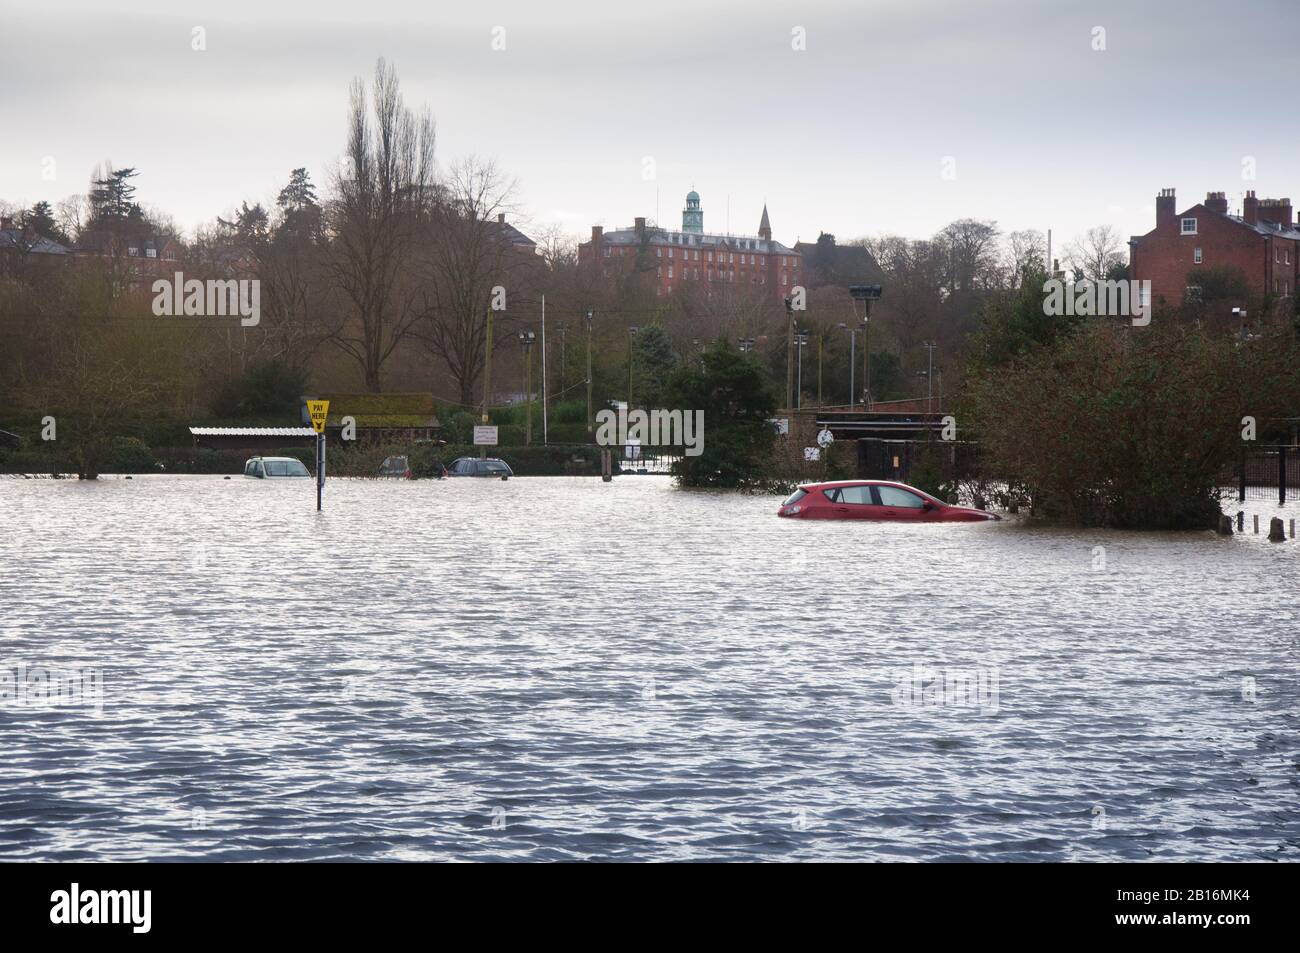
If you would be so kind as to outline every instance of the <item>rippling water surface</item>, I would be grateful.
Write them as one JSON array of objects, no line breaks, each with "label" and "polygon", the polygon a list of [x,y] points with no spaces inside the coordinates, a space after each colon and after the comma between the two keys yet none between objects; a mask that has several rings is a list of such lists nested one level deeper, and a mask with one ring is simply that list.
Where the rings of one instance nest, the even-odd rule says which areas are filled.
[{"label": "rippling water surface", "polygon": [[1296,674],[1300,541],[1271,546],[1260,536],[1129,534],[1029,528],[1013,520],[984,525],[809,524],[775,518],[777,499],[675,490],[665,478],[376,481],[331,480],[320,515],[308,484],[164,476],[133,479],[0,481],[0,670],[95,668],[103,678],[102,712],[87,704],[50,706],[33,692],[0,703],[0,859],[450,859],[1295,860],[1300,849],[1300,755]]}]

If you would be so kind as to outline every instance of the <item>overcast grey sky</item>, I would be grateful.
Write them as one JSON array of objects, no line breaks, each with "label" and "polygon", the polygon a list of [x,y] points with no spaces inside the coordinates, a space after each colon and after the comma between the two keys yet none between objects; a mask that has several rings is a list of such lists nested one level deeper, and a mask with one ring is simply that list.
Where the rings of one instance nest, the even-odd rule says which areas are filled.
[{"label": "overcast grey sky", "polygon": [[[306,165],[320,185],[343,147],[348,84],[383,55],[396,65],[409,105],[428,104],[437,119],[440,163],[471,153],[493,158],[520,182],[520,198],[532,224],[560,223],[576,236],[646,215],[675,226],[686,190],[700,191],[708,231],[730,231],[753,233],[766,200],[776,238],[789,243],[829,230],[842,239],[890,231],[924,238],[957,217],[994,218],[1004,230],[1052,227],[1059,243],[1090,224],[1111,223],[1125,235],[1150,230],[1156,190],[1176,186],[1181,208],[1219,189],[1237,206],[1245,189],[1300,198],[1300,127],[1295,118],[1298,0],[988,0],[875,0],[871,2],[529,2],[262,0],[24,3],[0,0],[0,199],[28,204],[85,190],[92,169],[102,160],[139,167],[138,198],[192,229],[245,199],[271,202],[292,167]],[[206,51],[190,48],[195,26],[206,30]],[[43,158],[55,159],[56,181],[42,179]],[[1243,158],[1252,156],[1258,179],[1243,179]],[[792,49],[794,28],[803,27],[807,49]],[[1105,28],[1105,51],[1094,51],[1094,27]],[[505,50],[492,49],[495,27],[504,27]],[[646,156],[655,159],[655,179],[642,178]]]}]

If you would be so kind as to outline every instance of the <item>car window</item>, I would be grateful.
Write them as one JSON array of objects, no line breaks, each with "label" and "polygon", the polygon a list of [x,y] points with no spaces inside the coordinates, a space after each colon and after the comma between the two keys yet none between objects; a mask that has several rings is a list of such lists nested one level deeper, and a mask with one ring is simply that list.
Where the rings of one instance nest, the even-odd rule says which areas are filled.
[{"label": "car window", "polygon": [[259,461],[254,464],[253,475],[260,478],[264,476],[263,469],[263,464]]},{"label": "car window", "polygon": [[908,508],[922,508],[925,501],[914,493],[900,488],[888,486],[879,486],[877,489],[882,505],[886,506]]},{"label": "car window", "polygon": [[871,486],[848,486],[840,488],[840,495],[836,502],[855,505],[873,505],[874,501],[871,495]]},{"label": "car window", "polygon": [[481,471],[487,473],[495,474],[508,473],[509,469],[503,462],[495,461],[483,461],[481,465]]},{"label": "car window", "polygon": [[255,466],[254,461],[251,460],[246,462],[244,474],[249,476],[253,475]]},{"label": "car window", "polygon": [[[783,506],[788,506],[798,503],[803,497],[807,495],[806,491],[802,489],[797,489],[784,501]],[[825,491],[829,496],[829,491]]]}]

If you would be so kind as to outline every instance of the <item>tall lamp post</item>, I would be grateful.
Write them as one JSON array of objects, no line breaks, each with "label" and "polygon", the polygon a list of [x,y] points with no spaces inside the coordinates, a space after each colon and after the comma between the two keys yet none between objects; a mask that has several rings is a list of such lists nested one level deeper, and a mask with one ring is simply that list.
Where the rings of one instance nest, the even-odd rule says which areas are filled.
[{"label": "tall lamp post", "polygon": [[628,330],[628,374],[629,386],[627,406],[629,414],[632,410],[634,391],[634,353],[633,346],[635,337],[639,330],[638,326],[630,326]]},{"label": "tall lamp post", "polygon": [[536,337],[535,333],[531,331],[519,331],[518,336],[522,349],[524,358],[524,398],[526,405],[526,445],[531,445],[532,427],[532,376],[531,349]]},{"label": "tall lamp post", "polygon": [[854,305],[855,315],[857,311],[858,303],[861,302],[864,340],[864,402],[868,411],[871,405],[869,349],[869,321],[872,302],[879,299],[882,295],[882,285],[850,285],[848,289]]},{"label": "tall lamp post", "polygon": [[802,355],[804,347],[809,343],[809,333],[800,331],[795,334],[795,340],[798,348],[797,365],[797,385],[795,398],[797,410],[801,408],[802,390]]},{"label": "tall lamp post", "polygon": [[588,307],[585,313],[586,339],[586,373],[587,395],[587,424],[588,440],[594,433],[592,361],[592,335],[594,316],[594,311]]},{"label": "tall lamp post", "polygon": [[849,366],[850,374],[849,401],[850,409],[856,409],[855,379],[856,361],[856,336],[859,330],[843,322],[839,322],[838,327],[849,332],[851,344],[851,352]]},{"label": "tall lamp post", "polygon": [[933,414],[933,388],[934,366],[933,358],[935,349],[938,345],[932,341],[927,341],[922,343],[928,352],[928,369],[925,373],[928,385],[927,400],[927,414]]},{"label": "tall lamp post", "polygon": [[794,353],[794,311],[792,298],[786,297],[784,301],[788,319],[787,336],[787,382],[786,409],[793,409],[794,403],[794,384],[795,380]]}]

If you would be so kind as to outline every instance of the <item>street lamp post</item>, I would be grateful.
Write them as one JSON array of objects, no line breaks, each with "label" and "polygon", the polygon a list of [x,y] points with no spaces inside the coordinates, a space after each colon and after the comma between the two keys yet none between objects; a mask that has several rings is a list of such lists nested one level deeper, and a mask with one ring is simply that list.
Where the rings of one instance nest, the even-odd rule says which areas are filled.
[{"label": "street lamp post", "polygon": [[531,445],[532,427],[532,403],[531,396],[532,376],[531,349],[536,337],[533,331],[519,331],[518,336],[522,349],[524,358],[524,391],[523,395],[526,405],[526,445]]},{"label": "street lamp post", "polygon": [[862,318],[863,322],[864,346],[864,392],[866,408],[870,410],[871,395],[870,391],[869,334],[869,321],[872,302],[879,299],[882,295],[883,290],[881,285],[851,285],[848,290],[853,300],[856,315],[857,302],[862,302],[863,308]]},{"label": "street lamp post", "polygon": [[848,331],[850,335],[851,345],[851,352],[849,365],[850,375],[849,401],[850,409],[856,409],[855,379],[856,361],[856,335],[859,331],[855,328],[851,327],[843,322],[839,322],[838,327]]},{"label": "street lamp post", "polygon": [[587,426],[588,438],[590,439],[594,433],[593,399],[592,364],[592,336],[594,312],[590,307],[585,314],[586,336],[586,373],[587,395]]},{"label": "street lamp post", "polygon": [[794,405],[794,382],[795,378],[794,357],[794,312],[792,299],[787,296],[784,301],[788,319],[787,336],[787,382],[786,409],[792,409]]},{"label": "street lamp post", "polygon": [[937,345],[934,341],[927,341],[922,343],[928,352],[928,370],[926,373],[928,390],[927,397],[927,414],[933,414],[933,386],[934,366],[933,361],[934,351]]},{"label": "street lamp post", "polygon": [[632,410],[634,391],[634,354],[633,345],[634,339],[639,330],[638,326],[630,326],[628,330],[629,334],[628,341],[628,374],[629,386],[627,406],[629,414]]},{"label": "street lamp post", "polygon": [[797,361],[797,385],[795,397],[797,409],[801,409],[802,397],[802,354],[804,347],[809,343],[809,337],[808,333],[800,331],[795,334],[795,340],[798,348]]}]

